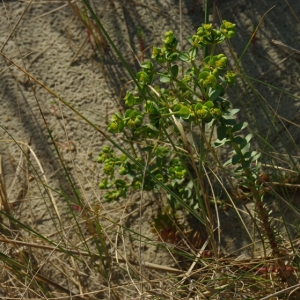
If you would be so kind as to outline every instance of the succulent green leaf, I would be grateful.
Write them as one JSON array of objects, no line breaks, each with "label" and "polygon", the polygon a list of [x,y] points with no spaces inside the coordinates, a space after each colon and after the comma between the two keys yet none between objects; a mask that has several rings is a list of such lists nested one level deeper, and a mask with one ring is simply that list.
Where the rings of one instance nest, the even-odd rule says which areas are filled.
[{"label": "succulent green leaf", "polygon": [[187,39],[189,43],[193,45],[194,44],[192,36],[188,36]]},{"label": "succulent green leaf", "polygon": [[130,92],[127,91],[126,96],[124,98],[125,103],[127,106],[131,106],[135,105],[135,99],[134,95]]},{"label": "succulent green leaf", "polygon": [[112,117],[110,124],[108,126],[108,131],[112,133],[118,133],[123,131],[124,127],[124,122],[121,115],[119,113],[115,113]]},{"label": "succulent green leaf", "polygon": [[209,100],[213,101],[220,95],[224,94],[224,88],[220,85],[216,85],[216,87],[214,88],[210,88],[209,91],[208,95],[209,99]]},{"label": "succulent green leaf", "polygon": [[109,145],[106,145],[102,147],[102,152],[104,153],[108,153],[113,152],[113,151]]},{"label": "succulent green leaf", "polygon": [[176,78],[178,74],[178,65],[173,65],[171,68],[171,73],[174,79],[175,78]]},{"label": "succulent green leaf", "polygon": [[233,142],[239,145],[243,145],[241,144],[245,143],[245,139],[243,137],[239,136],[236,136],[233,138]]},{"label": "succulent green leaf", "polygon": [[225,125],[221,124],[217,129],[217,136],[220,141],[222,141],[225,137],[226,139],[227,127]]},{"label": "succulent green leaf", "polygon": [[117,189],[122,189],[126,187],[126,182],[124,180],[118,179],[115,181],[115,185]]},{"label": "succulent green leaf", "polygon": [[232,165],[235,165],[240,162],[241,156],[240,154],[235,154],[232,158]]},{"label": "succulent green leaf", "polygon": [[232,164],[232,158],[230,158],[230,159],[226,161],[223,165],[225,167]]},{"label": "succulent green leaf", "polygon": [[156,156],[160,157],[161,158],[168,157],[170,154],[170,150],[166,147],[157,147],[155,151]]},{"label": "succulent green leaf", "polygon": [[261,153],[257,153],[257,151],[252,151],[251,154],[251,162],[257,161],[261,155]]},{"label": "succulent green leaf", "polygon": [[143,85],[147,85],[149,82],[148,74],[146,72],[142,71],[141,71],[137,73],[136,76],[140,84],[141,83]]},{"label": "succulent green leaf", "polygon": [[245,138],[248,143],[252,138],[253,135],[251,133],[249,134],[245,137]]},{"label": "succulent green leaf", "polygon": [[248,160],[243,162],[241,167],[244,169],[249,169],[251,164],[251,162],[252,161]]},{"label": "succulent green leaf", "polygon": [[259,171],[261,167],[261,163],[259,162],[257,162],[253,168],[252,166],[252,171],[256,173],[259,172]]},{"label": "succulent green leaf", "polygon": [[150,70],[154,70],[154,66],[152,62],[150,61],[144,61],[146,62],[142,62],[140,65],[142,68],[148,70],[146,71]]},{"label": "succulent green leaf", "polygon": [[100,190],[101,189],[107,189],[108,182],[107,178],[103,178],[105,179],[102,179],[98,186]]},{"label": "succulent green leaf", "polygon": [[228,112],[228,116],[232,116],[231,117],[233,116],[241,110],[239,109],[232,109]]},{"label": "succulent green leaf", "polygon": [[183,106],[184,105],[180,103],[176,105],[173,109],[174,113],[175,112],[181,111],[180,110]]},{"label": "succulent green leaf", "polygon": [[164,182],[164,178],[162,174],[160,173],[156,174],[155,176],[159,181]]},{"label": "succulent green leaf", "polygon": [[[226,144],[229,140],[225,138],[221,140],[217,139],[214,143],[213,145],[215,149],[216,148],[217,148]],[[231,158],[230,161],[231,163]]]},{"label": "succulent green leaf", "polygon": [[197,103],[194,108],[195,111],[199,110],[203,108],[203,104],[201,103]]},{"label": "succulent green leaf", "polygon": [[248,123],[246,122],[239,122],[241,123],[237,123],[236,126],[235,124],[231,130],[232,133],[238,132],[238,131],[242,130],[248,126]]},{"label": "succulent green leaf", "polygon": [[130,117],[130,116],[133,111],[132,109],[127,109],[129,110],[126,110],[124,115],[126,119],[127,118]]},{"label": "succulent green leaf", "polygon": [[250,143],[248,142],[241,150],[241,151],[243,155],[247,152],[248,152],[248,151],[250,148]]},{"label": "succulent green leaf", "polygon": [[171,81],[171,76],[168,72],[164,72],[160,77],[160,81],[163,83],[167,83]]},{"label": "succulent green leaf", "polygon": [[177,54],[179,53],[167,53],[166,58],[166,59],[169,63],[173,62],[177,60],[179,55]]},{"label": "succulent green leaf", "polygon": [[179,59],[182,61],[186,62],[190,62],[191,60],[189,54],[185,52],[181,52],[179,55]]},{"label": "succulent green leaf", "polygon": [[138,105],[142,103],[144,99],[142,98],[144,97],[134,97],[134,105]]},{"label": "succulent green leaf", "polygon": [[190,116],[190,109],[188,107],[184,106],[180,109],[180,115],[182,119],[188,119]]},{"label": "succulent green leaf", "polygon": [[119,174],[122,175],[126,175],[128,172],[129,171],[127,166],[125,165],[127,164],[125,164],[121,166],[119,170]]},{"label": "succulent green leaf", "polygon": [[198,52],[198,48],[196,47],[192,47],[189,51],[189,56],[191,61],[195,60],[197,56]]},{"label": "succulent green leaf", "polygon": [[228,117],[223,115],[221,122],[222,124],[232,126],[236,125],[236,120],[231,118],[225,118]]},{"label": "succulent green leaf", "polygon": [[206,106],[208,109],[209,107],[209,109],[214,107],[214,103],[212,101],[208,101],[203,105]]},{"label": "succulent green leaf", "polygon": [[146,127],[153,131],[154,131],[158,132],[157,128],[151,124],[149,124],[149,123],[145,125]]}]

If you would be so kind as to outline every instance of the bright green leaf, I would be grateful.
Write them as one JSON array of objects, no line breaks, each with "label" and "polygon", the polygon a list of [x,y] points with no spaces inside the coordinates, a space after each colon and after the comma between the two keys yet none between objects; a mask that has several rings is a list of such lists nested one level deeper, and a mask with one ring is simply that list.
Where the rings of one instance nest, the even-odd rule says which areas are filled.
[{"label": "bright green leaf", "polygon": [[253,135],[251,133],[249,134],[245,137],[245,138],[248,143],[252,138]]},{"label": "bright green leaf", "polygon": [[233,156],[232,159],[232,165],[234,165],[238,163],[239,163],[240,159],[241,159],[241,155],[239,154],[237,154]]},{"label": "bright green leaf", "polygon": [[182,119],[188,119],[190,116],[190,111],[188,107],[183,106],[180,110],[180,115]]},{"label": "bright green leaf", "polygon": [[224,94],[224,88],[222,86],[218,85],[214,88],[210,88],[209,91],[208,95],[209,99],[209,100],[214,101],[219,95]]},{"label": "bright green leaf", "polygon": [[160,81],[163,83],[167,83],[170,82],[171,78],[171,75],[168,73],[167,72],[163,73],[160,77]]},{"label": "bright green leaf", "polygon": [[250,143],[247,143],[241,150],[241,151],[243,155],[247,152],[248,152],[248,151],[250,148]]},{"label": "bright green leaf", "polygon": [[234,136],[233,142],[239,145],[243,145],[241,144],[245,143],[245,139],[240,136],[236,136],[235,138]]},{"label": "bright green leaf", "polygon": [[[213,145],[215,149],[216,148],[217,148],[226,144],[229,140],[225,138],[221,140],[219,140],[219,139],[215,141]],[[231,162],[231,159],[230,160]]]},{"label": "bright green leaf", "polygon": [[188,53],[184,52],[181,52],[179,55],[179,59],[182,61],[189,62],[191,61]]},{"label": "bright green leaf", "polygon": [[118,179],[115,181],[115,185],[117,189],[125,188],[126,186],[126,182],[124,180]]},{"label": "bright green leaf", "polygon": [[192,47],[189,51],[189,56],[191,61],[196,59],[196,57],[198,53],[198,48],[196,47]]},{"label": "bright green leaf", "polygon": [[217,136],[220,141],[222,141],[225,137],[226,139],[227,128],[226,126],[222,124],[223,125],[220,125],[217,129]]},{"label": "bright green leaf", "polygon": [[236,123],[238,124],[234,125],[231,131],[232,133],[237,132],[241,130],[242,130],[247,127],[248,123],[246,122],[242,122],[240,123]]},{"label": "bright green leaf", "polygon": [[212,101],[208,101],[203,105],[209,108],[213,108],[214,107],[214,103]]},{"label": "bright green leaf", "polygon": [[174,78],[176,78],[178,74],[178,65],[173,65],[171,68],[171,73]]}]

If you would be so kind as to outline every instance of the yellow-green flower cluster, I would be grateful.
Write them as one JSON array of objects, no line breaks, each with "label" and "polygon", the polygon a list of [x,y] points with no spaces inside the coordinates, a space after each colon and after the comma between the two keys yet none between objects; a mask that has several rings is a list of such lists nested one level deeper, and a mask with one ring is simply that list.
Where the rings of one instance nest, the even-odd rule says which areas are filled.
[{"label": "yellow-green flower cluster", "polygon": [[224,41],[225,38],[230,38],[234,37],[235,33],[235,24],[232,23],[224,20],[219,30],[213,28],[212,24],[202,24],[202,26],[198,28],[197,33],[197,34],[192,36],[190,41],[194,47],[203,47],[207,45],[215,45],[220,43]]},{"label": "yellow-green flower cluster", "polygon": [[232,38],[234,37],[236,33],[235,28],[236,25],[232,23],[225,20],[223,20],[222,23],[221,27],[220,25],[220,30],[224,36],[228,38]]}]

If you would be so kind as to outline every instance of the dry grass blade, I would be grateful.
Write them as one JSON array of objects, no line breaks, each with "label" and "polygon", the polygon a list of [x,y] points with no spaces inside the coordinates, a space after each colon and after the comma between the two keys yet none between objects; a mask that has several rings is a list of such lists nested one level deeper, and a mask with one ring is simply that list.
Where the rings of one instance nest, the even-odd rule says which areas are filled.
[{"label": "dry grass blade", "polygon": [[[42,178],[44,179],[44,182],[41,183],[47,188],[54,208],[56,212],[58,218],[61,224],[62,224],[62,222],[59,211],[57,207],[56,201],[53,195],[52,191],[49,187],[48,179],[47,178],[41,163],[39,159],[32,148],[26,143],[21,141],[9,140],[0,140],[0,142],[5,142],[16,143],[25,146],[25,149],[28,149],[32,156],[34,157],[37,164],[40,170]],[[23,153],[25,157],[24,159],[27,160],[28,158],[26,154],[28,152],[25,150],[27,152],[21,152]],[[18,166],[21,170],[21,167],[19,163]],[[36,177],[35,180],[39,181],[38,177],[37,179]],[[26,170],[22,170],[26,172],[28,171]]]},{"label": "dry grass blade", "polygon": [[[76,296],[76,298],[82,299],[86,299],[85,298],[78,295],[76,295],[69,290],[65,288],[59,284],[48,278],[40,274],[35,274],[35,276],[34,276],[36,280],[42,283],[48,284],[48,285],[52,286],[58,290],[63,292],[67,295]],[[26,266],[24,266],[20,264],[16,264],[16,267],[21,268],[21,270],[18,270],[19,275],[26,277],[28,277]],[[13,272],[15,272],[15,269],[5,265],[5,267]],[[27,290],[29,289],[29,285],[26,289]]]},{"label": "dry grass blade", "polygon": [[265,297],[261,298],[261,300],[263,300],[274,299],[274,297],[284,294],[285,294],[296,289],[300,287],[300,284],[296,284],[296,285],[283,289],[280,291],[274,293]]},{"label": "dry grass blade", "polygon": [[275,45],[282,47],[287,50],[293,53],[298,54],[300,55],[300,51],[287,45],[282,42],[272,39],[271,42],[272,43]]},{"label": "dry grass blade", "polygon": [[300,24],[300,21],[295,13],[288,0],[285,0],[287,4],[293,15],[299,24]]},{"label": "dry grass blade", "polygon": [[[0,237],[0,242],[7,243],[24,246],[31,248],[42,249],[57,252],[70,253],[68,254],[74,255],[90,257],[99,258],[98,254],[86,252],[75,250],[64,249],[40,244],[32,243],[25,242],[17,240],[12,240],[4,237]],[[152,270],[173,274],[184,276],[183,271],[178,269],[167,266],[157,264],[144,261],[142,261],[141,265]],[[124,258],[119,252],[118,257],[107,257],[119,264],[125,263],[129,263],[134,266],[139,266],[140,263]],[[190,277],[197,278],[201,275],[195,275],[195,274]]]},{"label": "dry grass blade", "polygon": [[[108,49],[108,45],[105,39],[103,34],[98,26],[87,16],[86,9],[83,9],[78,6],[76,2],[75,3],[69,0],[68,1],[68,3],[71,8],[74,12],[74,13],[84,26],[86,29],[87,33],[87,37],[86,39],[79,48],[77,52],[74,56],[71,62],[71,65],[75,60],[80,51],[82,51],[83,47],[87,41],[91,42],[89,37],[93,37],[93,39],[98,49],[101,53],[103,56],[104,51]],[[103,8],[103,10],[104,10],[107,3],[106,4]]]},{"label": "dry grass blade", "polygon": [[0,154],[0,209],[2,209],[8,214],[10,214],[10,205],[8,201],[8,197],[7,196],[5,183],[4,181],[2,160],[2,156]]},{"label": "dry grass blade", "polygon": [[[2,52],[5,46],[9,40],[13,35],[18,26],[19,26],[20,22],[23,18],[26,12],[31,5],[33,0],[30,0],[25,8],[22,13],[18,20],[12,29],[10,33],[4,42],[1,48],[0,47],[0,52]],[[5,5],[4,3],[3,5]]]},{"label": "dry grass blade", "polygon": [[[58,11],[69,5],[69,3],[67,3],[57,8],[45,13],[34,18],[31,20],[35,20],[46,16],[53,13]],[[71,4],[75,2],[75,0],[69,2],[71,3]]]}]

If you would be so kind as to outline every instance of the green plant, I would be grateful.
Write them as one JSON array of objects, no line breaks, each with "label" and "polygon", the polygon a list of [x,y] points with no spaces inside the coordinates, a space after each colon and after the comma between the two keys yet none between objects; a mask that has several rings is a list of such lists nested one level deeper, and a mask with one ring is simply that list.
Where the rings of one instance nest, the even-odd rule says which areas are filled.
[{"label": "green plant", "polygon": [[[224,20],[219,30],[213,29],[211,24],[204,24],[198,29],[197,33],[188,39],[192,46],[188,52],[177,51],[178,40],[172,31],[166,33],[162,48],[153,47],[152,54],[152,60],[141,63],[142,70],[136,74],[137,86],[134,91],[127,91],[124,99],[125,105],[132,108],[126,110],[123,115],[119,113],[114,114],[107,130],[113,133],[124,132],[129,140],[140,143],[139,150],[146,154],[147,159],[137,158],[149,168],[144,177],[144,171],[131,162],[123,154],[119,157],[114,154],[112,149],[106,146],[102,150],[98,158],[98,163],[104,163],[104,173],[108,176],[101,181],[99,187],[105,189],[115,186],[116,190],[106,195],[107,200],[113,200],[125,195],[129,186],[137,189],[142,187],[147,190],[156,189],[160,187],[150,178],[152,174],[195,208],[199,208],[201,196],[195,185],[195,176],[200,184],[202,172],[202,164],[207,158],[212,140],[212,134],[207,142],[205,132],[205,124],[209,124],[210,128],[218,128],[218,139],[215,145],[219,146],[230,142],[229,136],[244,128],[245,124],[234,123],[234,115],[237,111],[230,108],[230,104],[223,96],[228,85],[234,84],[235,80],[234,72],[227,70],[227,58],[222,54],[214,55],[215,46],[223,42],[226,37],[233,37],[235,33],[235,25]],[[194,127],[198,127],[201,134],[201,143],[197,145],[187,141],[185,131],[192,132]],[[199,48],[211,45],[211,54],[203,60],[200,66],[196,64]],[[185,62],[188,66],[184,76],[180,78],[178,61]],[[127,182],[115,178],[114,166],[119,166],[119,175],[127,175]],[[240,138],[238,142],[244,147],[250,140]],[[170,204],[174,209],[177,201],[170,195]],[[155,85],[157,78],[165,87]],[[137,150],[133,146],[135,156],[138,157]],[[186,123],[185,128],[181,125],[181,120]]]},{"label": "green plant", "polygon": [[[252,167],[251,163],[260,156],[257,152],[249,152],[251,136],[238,136],[237,132],[245,128],[247,124],[237,122],[234,115],[239,111],[231,108],[230,102],[223,98],[227,87],[235,83],[235,73],[227,68],[227,57],[223,54],[215,54],[216,46],[221,43],[227,38],[232,38],[235,34],[235,25],[224,20],[219,30],[214,29],[211,24],[204,24],[198,29],[196,34],[187,38],[191,45],[190,49],[186,52],[177,50],[178,40],[172,31],[165,33],[163,47],[153,47],[151,60],[141,63],[142,70],[135,75],[136,88],[127,92],[124,98],[125,104],[129,108],[123,114],[119,112],[114,114],[107,130],[113,133],[123,132],[129,141],[135,157],[146,169],[141,168],[124,156],[116,156],[112,149],[106,146],[102,149],[97,161],[104,164],[103,170],[106,175],[99,184],[100,189],[110,189],[105,197],[109,202],[126,196],[128,188],[151,190],[159,189],[165,186],[174,193],[168,193],[169,205],[175,210],[179,204],[174,195],[178,197],[194,210],[200,208],[200,216],[208,229],[211,237],[213,221],[210,210],[210,196],[207,190],[203,168],[207,165],[213,167],[210,153],[214,153],[211,148],[229,144],[233,147],[234,153],[231,163],[241,165],[236,171],[237,176],[241,176],[242,170]],[[206,57],[198,64],[199,48],[211,48],[210,55]],[[179,75],[180,61],[187,66],[183,77]],[[124,180],[115,175],[115,167],[119,167],[119,175],[128,177]],[[216,130],[218,138],[213,141],[213,134]],[[248,172],[255,175],[256,169]],[[194,130],[198,130],[198,134],[194,136]],[[207,138],[206,132],[211,132]],[[158,86],[159,81],[162,86]]]},{"label": "green plant", "polygon": [[[135,158],[144,165],[145,170],[131,162],[125,155],[117,156],[110,147],[105,146],[99,155],[98,162],[104,164],[103,171],[106,176],[99,184],[100,189],[110,189],[105,198],[110,201],[125,197],[129,187],[134,189],[157,190],[165,185],[193,209],[198,211],[206,227],[208,235],[212,237],[212,218],[210,204],[211,195],[205,177],[207,168],[220,168],[231,183],[230,177],[238,181],[240,187],[249,190],[248,197],[254,201],[260,221],[261,234],[266,236],[275,256],[280,257],[279,240],[263,203],[262,181],[258,174],[261,166],[258,160],[261,154],[250,149],[251,134],[244,136],[240,133],[249,124],[237,120],[236,113],[240,110],[232,108],[230,103],[224,96],[227,88],[235,83],[236,74],[227,68],[227,56],[215,53],[216,46],[228,38],[234,37],[236,25],[224,20],[218,30],[214,29],[211,24],[203,24],[193,36],[187,38],[191,45],[187,52],[177,50],[178,41],[173,31],[165,33],[162,47],[153,47],[151,60],[141,63],[142,70],[136,74],[136,89],[127,91],[123,101],[128,108],[123,114],[119,112],[114,114],[107,130],[112,133],[124,133],[131,146]],[[223,164],[217,159],[216,148],[231,146],[230,159]],[[210,55],[197,62],[199,48],[210,47]],[[168,194],[168,203],[175,212],[179,205],[175,198]],[[180,60],[187,66],[183,77],[180,76]],[[119,175],[114,171],[118,167]],[[161,184],[153,180],[154,176]]]}]

